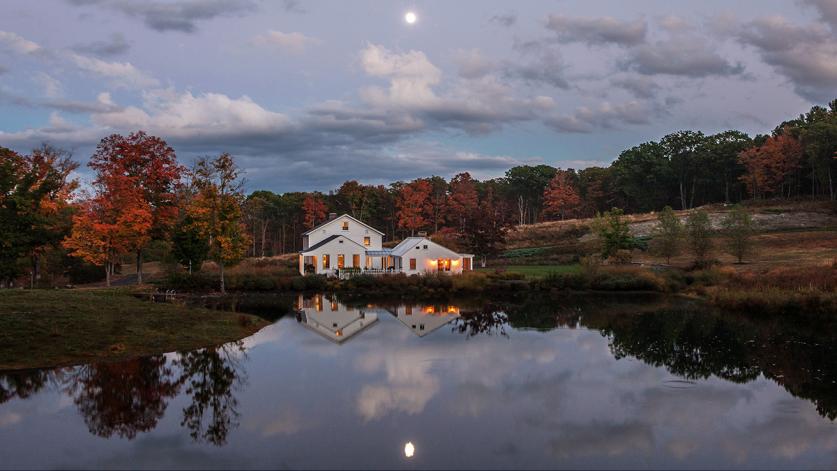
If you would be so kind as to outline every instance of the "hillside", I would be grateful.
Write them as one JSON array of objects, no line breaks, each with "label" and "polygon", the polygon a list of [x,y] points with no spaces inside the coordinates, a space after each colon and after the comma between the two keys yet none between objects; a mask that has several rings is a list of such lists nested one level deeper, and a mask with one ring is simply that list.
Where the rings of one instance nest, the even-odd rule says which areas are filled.
[{"label": "hillside", "polygon": [[[757,234],[754,238],[755,253],[751,262],[758,264],[773,264],[797,261],[807,264],[828,263],[837,258],[837,204],[829,202],[805,202],[770,201],[750,204],[746,208],[752,212]],[[519,226],[509,234],[506,251],[493,263],[514,265],[568,263],[577,259],[579,254],[588,253],[594,250],[595,238],[590,228],[593,219],[574,219]],[[645,239],[650,238],[657,223],[657,213],[626,215],[632,235]],[[710,205],[702,208],[708,212],[714,229],[720,228],[720,223],[729,207],[722,205]],[[635,251],[634,261],[641,263],[659,263],[660,259],[647,252]],[[673,265],[689,264],[689,257],[685,254],[672,260]],[[717,249],[721,241],[716,241],[715,258],[725,262],[728,257]],[[681,220],[685,220],[688,211],[675,211]]]}]

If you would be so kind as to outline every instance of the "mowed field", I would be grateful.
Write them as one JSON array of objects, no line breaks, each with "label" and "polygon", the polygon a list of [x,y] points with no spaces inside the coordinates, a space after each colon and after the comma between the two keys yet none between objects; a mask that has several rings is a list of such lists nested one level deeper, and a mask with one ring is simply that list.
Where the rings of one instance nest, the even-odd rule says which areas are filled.
[{"label": "mowed field", "polygon": [[[831,265],[837,263],[837,204],[826,202],[781,202],[770,205],[766,203],[748,206],[754,220],[755,234],[752,239],[752,253],[740,264],[726,252],[726,240],[720,234],[713,238],[712,258],[724,265],[731,265],[737,270],[757,270],[781,267]],[[520,226],[510,234],[506,250],[499,258],[490,261],[491,268],[505,267],[508,271],[528,272],[534,275],[551,271],[571,270],[580,255],[595,252],[595,238],[590,229],[591,219],[576,219]],[[653,234],[657,218],[655,212],[626,216],[632,235],[653,243]],[[645,251],[634,250],[633,263],[651,265],[666,264],[666,261],[649,250]],[[714,229],[719,229],[728,207],[716,205],[707,208]],[[671,260],[671,266],[688,268],[694,260],[683,243],[681,254]],[[678,211],[679,218],[685,220],[688,212]]]}]

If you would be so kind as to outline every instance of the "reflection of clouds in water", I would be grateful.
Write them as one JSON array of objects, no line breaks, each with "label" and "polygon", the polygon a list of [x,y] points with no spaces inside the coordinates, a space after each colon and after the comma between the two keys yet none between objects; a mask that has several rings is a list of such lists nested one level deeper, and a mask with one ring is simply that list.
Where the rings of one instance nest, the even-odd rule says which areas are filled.
[{"label": "reflection of clouds in water", "polygon": [[[463,337],[455,337],[454,341],[440,342],[427,342],[431,337],[417,340],[407,337],[399,348],[393,352],[393,339],[388,337],[389,329],[383,328],[377,333],[382,335],[370,335],[365,338],[355,363],[356,370],[367,374],[384,373],[384,382],[362,386],[357,399],[358,413],[366,420],[379,419],[392,412],[415,414],[422,412],[427,404],[440,390],[440,376],[461,383],[465,382],[490,394],[521,369],[521,364],[553,365],[560,354],[555,343],[542,334],[519,333],[531,338],[526,343],[497,342],[491,337],[474,337],[467,340]],[[482,409],[478,399],[465,397],[458,393],[445,400],[463,407],[462,411],[454,410],[458,414],[477,415]],[[491,400],[486,397],[485,406]],[[410,331],[402,329],[408,336]]]},{"label": "reflection of clouds in water", "polygon": [[95,467],[100,468],[125,468],[127,463],[131,468],[147,468],[168,469],[181,468],[204,469],[222,469],[251,467],[249,458],[239,453],[230,452],[220,456],[216,453],[210,453],[203,449],[194,447],[188,438],[180,434],[167,434],[155,436],[143,436],[131,442],[129,446],[108,457],[99,458],[85,466],[75,461],[57,466],[59,468]]},{"label": "reflection of clouds in water", "polygon": [[619,424],[594,422],[590,424],[565,426],[558,437],[550,441],[550,451],[561,458],[599,455],[604,454],[608,456],[619,456],[627,453],[648,452],[654,448],[654,435],[652,429],[648,424],[639,422],[631,422]]},{"label": "reflection of clouds in water", "polygon": [[22,420],[22,416],[20,414],[12,412],[7,412],[0,415],[0,428],[1,428],[17,424]]},{"label": "reflection of clouds in water", "polygon": [[386,375],[386,384],[368,385],[362,387],[357,400],[358,413],[366,420],[378,419],[394,411],[402,412],[412,415],[422,412],[426,404],[440,389],[438,378],[431,374],[432,362],[425,359],[425,352],[408,350],[383,357],[375,354],[367,354],[360,357],[357,363],[358,369],[368,373],[383,370]]},{"label": "reflection of clouds in water", "polygon": [[261,414],[252,416],[248,422],[243,425],[245,429],[258,433],[263,437],[270,437],[278,435],[291,435],[306,429],[314,428],[315,424],[315,420],[310,417],[303,417],[301,413],[296,409],[285,406],[276,411],[266,410]]}]

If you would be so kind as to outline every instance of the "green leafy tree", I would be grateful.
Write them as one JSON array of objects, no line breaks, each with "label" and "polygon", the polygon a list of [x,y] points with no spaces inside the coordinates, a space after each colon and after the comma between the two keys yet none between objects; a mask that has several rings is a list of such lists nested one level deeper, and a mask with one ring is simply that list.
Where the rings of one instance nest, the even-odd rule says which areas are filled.
[{"label": "green leafy tree", "polygon": [[736,205],[724,218],[722,221],[723,232],[726,237],[728,254],[729,253],[737,258],[738,263],[742,263],[745,256],[749,255],[752,251],[752,238],[754,231],[753,222],[749,213],[741,205]]},{"label": "green leafy tree", "polygon": [[172,237],[172,255],[176,258],[177,262],[188,269],[190,274],[194,271],[200,271],[202,264],[208,257],[210,247],[208,241],[196,227],[195,222],[192,218],[187,216],[175,227]]},{"label": "green leafy tree", "polygon": [[637,211],[650,211],[667,204],[675,190],[675,181],[670,162],[666,157],[664,145],[654,142],[647,142],[622,152],[612,166],[619,190],[624,193],[631,209]]},{"label": "green leafy tree", "polygon": [[622,218],[623,214],[622,210],[618,208],[614,208],[603,214],[597,214],[592,224],[593,231],[598,237],[601,242],[601,256],[606,259],[614,255],[620,250],[631,250],[636,247],[636,241],[630,234],[628,223]]},{"label": "green leafy tree", "polygon": [[658,215],[658,224],[654,232],[654,245],[657,253],[666,258],[667,263],[670,263],[671,258],[679,253],[683,229],[682,223],[670,206],[666,206]]},{"label": "green leafy tree", "polygon": [[678,131],[664,137],[661,142],[671,166],[672,171],[676,179],[680,201],[681,209],[688,209],[693,207],[696,189],[699,177],[704,176],[706,151],[704,135],[698,131]]},{"label": "green leafy tree", "polygon": [[70,205],[69,200],[77,183],[68,176],[77,166],[67,153],[44,145],[28,155],[21,155],[0,146],[0,285],[9,284],[21,274],[22,266],[18,260],[23,257],[30,257],[32,264],[32,286],[38,276],[39,258],[45,247],[57,245],[69,230]]},{"label": "green leafy tree", "polygon": [[536,222],[536,218],[541,212],[543,201],[543,194],[549,183],[554,177],[557,170],[553,167],[546,165],[529,166],[525,165],[511,168],[505,173],[505,180],[509,192],[513,198],[517,207],[518,217],[518,223],[522,225]]},{"label": "green leafy tree", "polygon": [[712,248],[712,242],[711,240],[712,232],[710,219],[707,212],[701,210],[691,211],[686,222],[686,231],[689,248],[695,258],[696,265],[701,266],[706,264],[710,252]]},{"label": "green leafy tree", "polygon": [[192,220],[192,226],[209,244],[209,257],[220,266],[220,291],[225,294],[225,283],[224,272],[225,266],[233,265],[243,258],[250,243],[246,228],[242,220],[242,206],[244,198],[241,188],[240,170],[235,164],[233,157],[226,152],[214,159],[204,158],[198,160],[192,172],[192,184],[196,193],[189,206],[187,213]]}]

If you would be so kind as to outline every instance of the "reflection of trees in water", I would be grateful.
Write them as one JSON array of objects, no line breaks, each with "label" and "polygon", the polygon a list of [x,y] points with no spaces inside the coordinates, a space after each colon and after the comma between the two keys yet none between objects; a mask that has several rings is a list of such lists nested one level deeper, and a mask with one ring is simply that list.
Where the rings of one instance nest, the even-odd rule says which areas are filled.
[{"label": "reflection of trees in water", "polygon": [[238,354],[243,352],[243,344],[239,342],[216,348],[183,353],[175,361],[169,361],[166,356],[160,355],[110,363],[93,364],[70,368],[18,371],[0,374],[0,404],[15,398],[26,399],[51,384],[71,396],[90,432],[98,436],[107,438],[114,436],[131,439],[139,433],[153,430],[165,413],[169,401],[183,391],[191,401],[183,410],[182,426],[188,429],[193,439],[219,445],[226,443],[227,435],[238,426],[237,401],[233,394],[236,386],[242,384],[244,372]]},{"label": "reflection of trees in water", "polygon": [[[233,394],[234,387],[243,381],[239,371],[240,365],[235,353],[244,351],[242,344],[238,343],[232,347],[227,346],[182,354],[177,362],[183,372],[184,383],[186,387],[185,393],[190,396],[191,402],[183,411],[183,418],[181,425],[188,428],[193,439],[197,441],[205,441],[219,446],[226,443],[226,438],[230,430],[238,426],[237,400]],[[208,421],[203,421],[208,414]]]},{"label": "reflection of trees in water", "polygon": [[832,420],[837,418],[837,334],[832,323],[791,318],[751,318],[731,313],[719,313],[697,303],[665,300],[653,303],[595,302],[564,303],[551,300],[533,300],[527,303],[504,306],[512,326],[545,329],[561,326],[581,326],[598,330],[609,339],[611,351],[616,358],[631,356],[658,367],[664,367],[673,374],[689,379],[702,379],[714,376],[738,383],[753,381],[761,374],[775,381],[793,395],[813,402],[820,414]]},{"label": "reflection of trees in water", "polygon": [[124,361],[81,366],[68,375],[67,392],[73,396],[76,405],[91,433],[103,437],[117,436],[125,438],[134,438],[137,433],[152,430],[165,412],[168,399],[176,395],[179,388],[179,382],[163,355]]},{"label": "reflection of trees in water", "polygon": [[12,399],[25,399],[38,392],[49,384],[52,380],[54,376],[50,370],[23,370],[0,374],[0,404],[4,403]]},{"label": "reflection of trees in water", "polygon": [[505,325],[508,324],[508,316],[501,310],[499,306],[491,304],[487,304],[476,310],[462,310],[459,316],[452,321],[452,331],[472,337],[480,334],[487,335],[493,335],[508,336],[505,330]]},{"label": "reflection of trees in water", "polygon": [[806,320],[795,318],[752,318],[731,313],[719,313],[699,303],[666,298],[630,300],[605,298],[593,299],[552,299],[547,297],[530,299],[521,303],[490,303],[477,310],[465,312],[455,321],[453,330],[471,336],[498,332],[506,336],[504,325],[545,331],[560,327],[570,328],[583,327],[599,330],[609,341],[611,351],[616,359],[631,356],[687,379],[703,379],[714,376],[737,383],[751,382],[762,375],[773,380],[793,395],[813,402],[821,415],[835,421],[837,416],[837,333],[832,322]]}]

